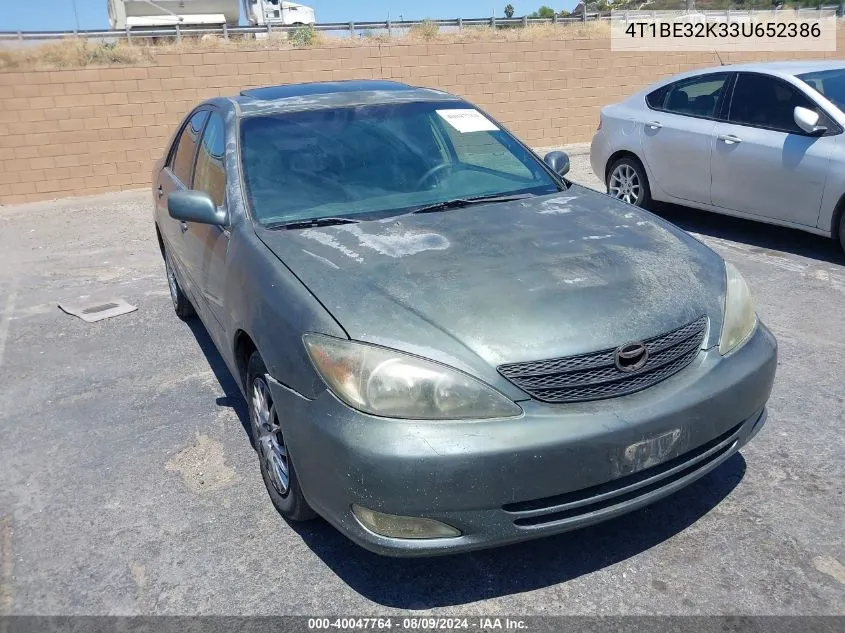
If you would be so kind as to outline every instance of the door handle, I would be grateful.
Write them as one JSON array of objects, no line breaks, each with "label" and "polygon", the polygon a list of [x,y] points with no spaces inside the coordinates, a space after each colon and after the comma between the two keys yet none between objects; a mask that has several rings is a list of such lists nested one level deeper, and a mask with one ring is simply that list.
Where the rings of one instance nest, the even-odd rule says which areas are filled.
[{"label": "door handle", "polygon": [[164,193],[163,186],[159,185],[157,189],[157,194],[159,199],[163,197]]},{"label": "door handle", "polygon": [[742,139],[732,134],[723,134],[718,136],[718,140],[724,141],[723,142],[728,145],[737,144],[742,143]]},{"label": "door handle", "polygon": [[663,127],[661,123],[657,121],[646,122],[646,126],[652,129],[657,130],[655,129],[660,129]]},{"label": "door handle", "polygon": [[188,226],[186,222],[182,221],[180,221],[180,228],[182,233],[184,233],[188,230]]}]

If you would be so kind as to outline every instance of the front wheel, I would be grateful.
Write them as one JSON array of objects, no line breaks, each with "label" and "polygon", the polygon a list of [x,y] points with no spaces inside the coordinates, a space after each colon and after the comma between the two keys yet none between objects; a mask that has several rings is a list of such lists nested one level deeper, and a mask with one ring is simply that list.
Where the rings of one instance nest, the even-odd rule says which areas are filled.
[{"label": "front wheel", "polygon": [[648,208],[651,203],[650,189],[645,171],[641,163],[635,158],[626,156],[619,159],[613,163],[607,173],[607,193],[613,197],[643,208]]},{"label": "front wheel", "polygon": [[182,289],[176,277],[175,271],[169,253],[165,248],[164,253],[164,257],[167,281],[172,302],[177,316],[184,320],[192,317],[196,314],[193,306]]},{"label": "front wheel", "polygon": [[845,212],[840,217],[838,234],[840,245],[843,251],[845,251]]},{"label": "front wheel", "polygon": [[263,360],[258,352],[254,352],[248,362],[246,381],[248,404],[252,436],[259,459],[260,470],[268,493],[274,506],[283,517],[291,521],[303,521],[315,518],[316,514],[307,503],[300,487],[287,445],[285,444],[278,416],[283,414],[275,405],[269,385],[269,375]]}]

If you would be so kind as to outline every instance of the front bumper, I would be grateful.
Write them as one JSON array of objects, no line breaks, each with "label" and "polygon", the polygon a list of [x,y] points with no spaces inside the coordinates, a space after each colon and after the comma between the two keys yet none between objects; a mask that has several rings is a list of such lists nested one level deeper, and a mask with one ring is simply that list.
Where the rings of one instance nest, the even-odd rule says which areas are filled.
[{"label": "front bumper", "polygon": [[[327,391],[311,402],[276,383],[272,384],[276,405],[284,412],[283,429],[305,496],[314,509],[355,542],[377,553],[400,556],[443,554],[511,543],[561,532],[596,523],[647,505],[685,486],[718,466],[752,438],[765,423],[765,404],[771,392],[776,366],[776,340],[761,322],[748,344],[725,358],[715,348],[702,352],[687,369],[657,385],[632,395],[602,401],[554,406],[534,401],[520,402],[525,414],[521,418],[490,421],[424,422],[381,419],[350,410]],[[433,518],[460,529],[461,537],[410,540],[381,537],[363,527],[350,512],[353,503],[388,514]]]}]

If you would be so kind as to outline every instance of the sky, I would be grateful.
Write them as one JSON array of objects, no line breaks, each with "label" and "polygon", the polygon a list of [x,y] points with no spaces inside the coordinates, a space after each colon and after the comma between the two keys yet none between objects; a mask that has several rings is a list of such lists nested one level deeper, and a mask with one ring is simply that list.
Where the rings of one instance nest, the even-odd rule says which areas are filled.
[{"label": "sky", "polygon": [[[347,0],[298,0],[302,3],[314,7],[318,22],[378,21],[386,20],[389,12],[392,19],[413,19],[436,18],[440,19],[486,17],[494,12],[501,17],[508,0],[465,0],[458,2],[450,0],[369,0],[354,2]],[[0,0],[0,31],[33,30],[73,30],[76,26],[74,3],[76,7],[80,29],[108,29],[107,0]],[[515,6],[515,15],[520,16],[534,11],[544,3],[557,9],[572,9],[578,0],[556,0],[552,2],[540,0],[509,0]]]}]

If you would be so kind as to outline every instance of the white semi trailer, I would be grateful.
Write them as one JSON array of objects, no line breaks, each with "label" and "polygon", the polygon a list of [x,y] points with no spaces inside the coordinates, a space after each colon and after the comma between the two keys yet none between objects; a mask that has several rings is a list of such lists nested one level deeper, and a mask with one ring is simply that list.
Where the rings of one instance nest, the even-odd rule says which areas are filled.
[{"label": "white semi trailer", "polygon": [[239,24],[241,4],[247,22],[251,25],[310,25],[316,22],[313,8],[298,3],[279,0],[107,0],[108,13],[111,28],[116,30],[137,29],[176,26],[220,26],[224,24],[235,26]]},{"label": "white semi trailer", "polygon": [[238,25],[240,17],[240,0],[107,0],[108,11],[111,28],[118,30],[175,26],[195,26],[199,25],[218,26],[225,24],[232,26]]}]

